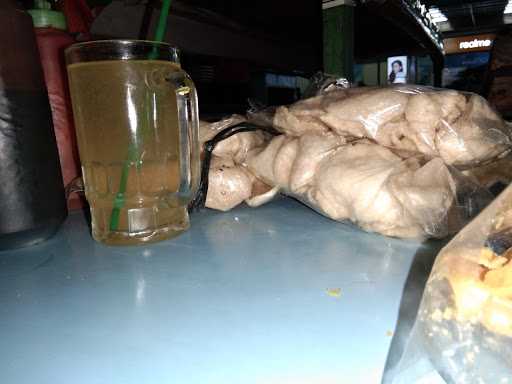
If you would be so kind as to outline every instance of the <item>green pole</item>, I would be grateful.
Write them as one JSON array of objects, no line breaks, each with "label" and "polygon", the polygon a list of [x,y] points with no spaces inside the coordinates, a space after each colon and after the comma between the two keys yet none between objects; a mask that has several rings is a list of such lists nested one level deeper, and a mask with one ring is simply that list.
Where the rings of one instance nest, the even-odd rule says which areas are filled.
[{"label": "green pole", "polygon": [[333,1],[335,0],[328,1],[324,0],[323,5],[323,35],[324,57],[324,73],[345,77],[352,81],[353,79],[354,53],[354,6],[351,0]]}]

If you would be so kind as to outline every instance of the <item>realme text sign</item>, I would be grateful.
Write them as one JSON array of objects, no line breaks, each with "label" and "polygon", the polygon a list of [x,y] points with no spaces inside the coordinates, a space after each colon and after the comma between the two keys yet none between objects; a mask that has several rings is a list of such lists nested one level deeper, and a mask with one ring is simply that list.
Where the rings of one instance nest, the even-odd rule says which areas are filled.
[{"label": "realme text sign", "polygon": [[487,51],[491,49],[495,36],[494,34],[485,34],[481,35],[464,36],[452,38],[444,39],[444,45],[445,53],[449,54],[478,51]]},{"label": "realme text sign", "polygon": [[484,47],[490,47],[492,43],[493,42],[489,39],[481,40],[475,39],[472,41],[464,41],[459,43],[459,49],[465,50],[468,49]]}]

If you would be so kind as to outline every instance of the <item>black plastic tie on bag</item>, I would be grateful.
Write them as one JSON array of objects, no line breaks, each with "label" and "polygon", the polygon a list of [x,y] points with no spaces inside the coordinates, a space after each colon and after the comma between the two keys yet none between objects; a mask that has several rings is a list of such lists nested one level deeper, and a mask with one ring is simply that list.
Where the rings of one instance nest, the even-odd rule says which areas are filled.
[{"label": "black plastic tie on bag", "polygon": [[206,199],[208,191],[210,163],[213,151],[218,143],[236,134],[244,132],[262,131],[274,136],[282,134],[271,127],[260,126],[247,122],[243,122],[232,126],[225,128],[204,144],[204,157],[201,168],[201,178],[198,191],[192,202],[190,203],[188,208],[190,212],[198,211],[205,207]]}]

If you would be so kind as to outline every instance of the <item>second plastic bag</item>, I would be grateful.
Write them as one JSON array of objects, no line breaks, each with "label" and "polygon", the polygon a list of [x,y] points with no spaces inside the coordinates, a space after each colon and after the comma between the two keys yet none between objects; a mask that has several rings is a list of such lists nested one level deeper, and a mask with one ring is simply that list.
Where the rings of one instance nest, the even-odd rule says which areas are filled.
[{"label": "second plastic bag", "polygon": [[393,376],[387,383],[401,384],[420,383],[445,383],[463,384],[470,383],[493,384],[510,383],[512,379],[512,360],[510,356],[512,341],[512,238],[512,187],[508,187],[497,199],[455,237],[438,255],[425,290],[414,327],[404,354]]}]

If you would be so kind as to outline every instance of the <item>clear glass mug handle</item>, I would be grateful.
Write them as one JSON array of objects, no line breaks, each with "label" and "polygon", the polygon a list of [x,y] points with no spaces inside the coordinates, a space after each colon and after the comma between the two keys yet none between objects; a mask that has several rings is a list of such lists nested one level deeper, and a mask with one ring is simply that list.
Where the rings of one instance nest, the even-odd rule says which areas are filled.
[{"label": "clear glass mug handle", "polygon": [[179,132],[179,163],[180,181],[176,194],[179,201],[186,205],[193,199],[198,189],[200,174],[200,165],[199,128],[198,105],[197,95],[193,81],[184,71],[178,71],[172,73],[165,79],[171,83],[175,91],[177,104],[177,112]]}]

